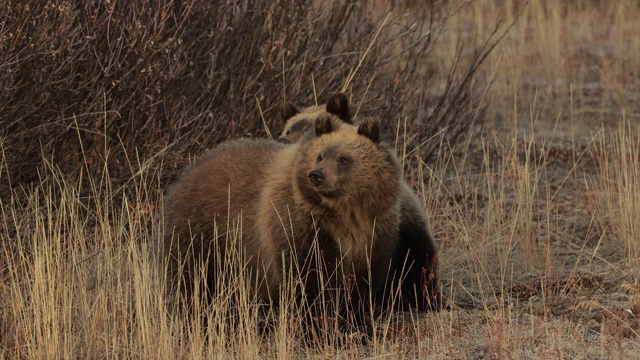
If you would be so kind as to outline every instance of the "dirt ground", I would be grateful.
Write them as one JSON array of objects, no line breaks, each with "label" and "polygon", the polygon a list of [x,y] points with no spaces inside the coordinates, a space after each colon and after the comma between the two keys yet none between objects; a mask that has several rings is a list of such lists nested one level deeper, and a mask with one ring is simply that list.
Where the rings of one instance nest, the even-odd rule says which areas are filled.
[{"label": "dirt ground", "polygon": [[[535,246],[519,254],[535,264],[530,266],[516,254],[507,265],[494,266],[490,269],[476,268],[476,272],[469,273],[459,268],[470,262],[443,259],[442,275],[445,294],[449,291],[450,311],[435,315],[450,323],[452,348],[443,349],[445,358],[471,358],[476,359],[534,357],[534,353],[553,358],[634,358],[640,349],[640,283],[640,261],[626,258],[624,247],[616,241],[609,214],[604,214],[602,179],[602,152],[610,145],[603,134],[618,133],[624,119],[587,112],[573,120],[568,115],[535,114],[535,124],[494,121],[482,130],[477,140],[471,143],[469,173],[486,173],[487,158],[498,164],[492,170],[498,176],[504,176],[505,164],[515,160],[521,166],[531,170],[532,185],[531,216]],[[503,204],[510,206],[522,201],[516,186],[506,190]],[[436,210],[432,212],[436,232],[452,219]],[[442,257],[455,256],[460,244],[445,240],[446,245],[442,245]],[[473,195],[482,199],[476,202],[480,208],[497,205],[479,191]],[[451,196],[459,207],[468,196],[459,193]],[[485,263],[501,263],[501,254],[495,255]],[[515,244],[510,250],[515,253],[524,251]],[[631,124],[631,134],[638,135],[636,124]],[[592,93],[588,96],[595,102],[600,94]],[[496,270],[502,274],[485,274]],[[442,229],[441,235],[452,231]],[[446,249],[455,244],[456,249]]]}]

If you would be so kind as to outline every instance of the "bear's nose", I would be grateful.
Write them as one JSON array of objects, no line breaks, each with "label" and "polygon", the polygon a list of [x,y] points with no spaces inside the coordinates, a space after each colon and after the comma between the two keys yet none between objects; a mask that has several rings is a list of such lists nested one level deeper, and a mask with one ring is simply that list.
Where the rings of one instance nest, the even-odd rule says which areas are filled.
[{"label": "bear's nose", "polygon": [[310,180],[315,186],[319,186],[323,183],[324,179],[324,175],[323,175],[322,171],[318,170],[314,170],[310,172],[309,176]]}]

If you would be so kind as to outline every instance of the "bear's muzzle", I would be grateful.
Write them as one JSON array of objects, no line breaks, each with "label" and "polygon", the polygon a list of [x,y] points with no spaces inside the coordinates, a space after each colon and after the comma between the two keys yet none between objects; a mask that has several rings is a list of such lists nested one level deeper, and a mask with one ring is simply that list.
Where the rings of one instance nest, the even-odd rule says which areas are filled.
[{"label": "bear's muzzle", "polygon": [[308,176],[310,180],[314,185],[314,186],[318,187],[322,186],[325,178],[323,172],[320,170],[314,170],[310,172]]}]

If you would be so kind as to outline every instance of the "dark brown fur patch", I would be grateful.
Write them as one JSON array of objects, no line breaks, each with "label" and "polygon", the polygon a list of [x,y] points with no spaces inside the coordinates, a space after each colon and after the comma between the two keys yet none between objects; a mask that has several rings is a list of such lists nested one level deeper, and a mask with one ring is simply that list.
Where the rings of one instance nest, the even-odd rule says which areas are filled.
[{"label": "dark brown fur patch", "polygon": [[379,142],[380,134],[380,126],[378,121],[374,120],[366,120],[359,124],[358,129],[358,134],[362,135],[368,138],[375,143]]},{"label": "dark brown fur patch", "polygon": [[334,127],[331,120],[331,116],[321,116],[316,119],[315,124],[315,132],[316,136],[320,136],[331,132],[334,130]]},{"label": "dark brown fur patch", "polygon": [[331,97],[327,103],[326,108],[327,112],[335,115],[342,120],[348,124],[352,124],[349,103],[348,99],[344,93],[337,93]]},{"label": "dark brown fur patch", "polygon": [[283,121],[285,121],[291,118],[297,114],[301,112],[300,111],[294,104],[288,102],[281,104],[279,113]]}]

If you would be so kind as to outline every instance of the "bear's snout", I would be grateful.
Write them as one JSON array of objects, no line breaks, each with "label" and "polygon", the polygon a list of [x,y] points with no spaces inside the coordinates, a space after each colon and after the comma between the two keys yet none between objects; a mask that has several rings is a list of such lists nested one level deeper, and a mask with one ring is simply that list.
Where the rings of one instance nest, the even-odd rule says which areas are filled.
[{"label": "bear's snout", "polygon": [[314,170],[310,172],[308,176],[311,182],[316,186],[320,186],[323,184],[324,180],[324,175],[322,171],[318,170]]}]

